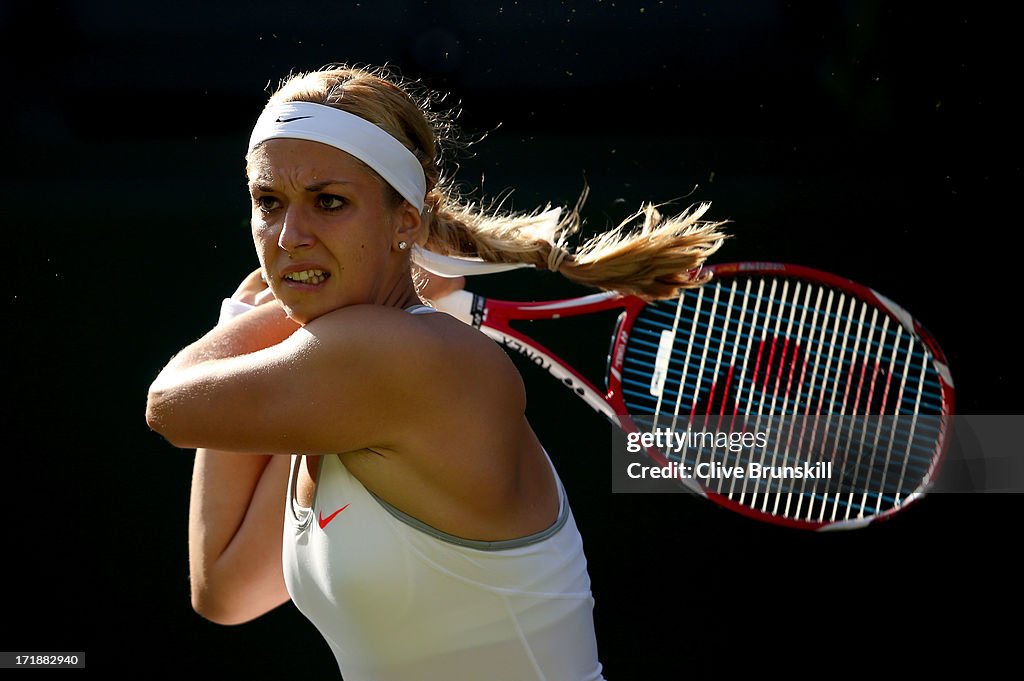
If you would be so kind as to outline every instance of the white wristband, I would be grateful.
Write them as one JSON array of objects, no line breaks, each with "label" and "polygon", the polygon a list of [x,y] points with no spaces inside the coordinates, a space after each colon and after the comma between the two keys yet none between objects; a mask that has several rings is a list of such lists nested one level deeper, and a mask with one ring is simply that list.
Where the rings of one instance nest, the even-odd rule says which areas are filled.
[{"label": "white wristband", "polygon": [[247,311],[255,308],[256,306],[229,298],[225,298],[222,302],[217,326],[222,326],[234,318]]}]

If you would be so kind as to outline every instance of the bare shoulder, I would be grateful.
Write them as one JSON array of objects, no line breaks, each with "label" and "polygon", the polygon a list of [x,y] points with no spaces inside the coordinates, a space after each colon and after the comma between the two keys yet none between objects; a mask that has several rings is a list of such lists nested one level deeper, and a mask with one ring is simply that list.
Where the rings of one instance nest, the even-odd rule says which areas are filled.
[{"label": "bare shoulder", "polygon": [[338,351],[354,351],[380,367],[383,372],[397,377],[411,386],[428,387],[434,396],[450,392],[466,396],[480,392],[490,395],[487,401],[500,401],[504,409],[520,401],[525,408],[525,391],[519,372],[500,346],[479,331],[442,312],[415,315],[399,309],[372,305],[356,305],[332,312],[306,325],[305,331],[321,342]]}]

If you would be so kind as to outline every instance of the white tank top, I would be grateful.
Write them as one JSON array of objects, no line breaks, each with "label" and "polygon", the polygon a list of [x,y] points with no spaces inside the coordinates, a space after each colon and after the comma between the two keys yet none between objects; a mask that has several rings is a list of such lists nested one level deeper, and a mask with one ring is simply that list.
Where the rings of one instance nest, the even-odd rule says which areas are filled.
[{"label": "white tank top", "polygon": [[371,493],[348,470],[337,455],[322,456],[312,509],[299,506],[294,493],[300,457],[293,455],[285,514],[283,561],[285,581],[292,600],[324,636],[336,656],[344,681],[602,681],[602,667],[598,660],[592,612],[594,603],[581,538],[559,480],[559,517],[549,529],[520,539],[492,542],[466,540],[435,529],[393,507]]}]

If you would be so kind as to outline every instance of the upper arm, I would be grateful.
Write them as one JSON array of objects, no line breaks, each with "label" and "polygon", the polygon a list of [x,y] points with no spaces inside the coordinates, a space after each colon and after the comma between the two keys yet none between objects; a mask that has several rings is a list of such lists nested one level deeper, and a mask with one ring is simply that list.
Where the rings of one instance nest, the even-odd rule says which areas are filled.
[{"label": "upper arm", "polygon": [[150,424],[177,446],[272,453],[328,453],[388,445],[398,436],[396,410],[403,411],[411,397],[422,391],[432,370],[431,361],[419,361],[418,344],[431,342],[423,336],[421,324],[412,323],[410,315],[385,308],[361,306],[340,310],[315,320],[279,344],[246,355],[206,361],[159,378],[150,390]]}]

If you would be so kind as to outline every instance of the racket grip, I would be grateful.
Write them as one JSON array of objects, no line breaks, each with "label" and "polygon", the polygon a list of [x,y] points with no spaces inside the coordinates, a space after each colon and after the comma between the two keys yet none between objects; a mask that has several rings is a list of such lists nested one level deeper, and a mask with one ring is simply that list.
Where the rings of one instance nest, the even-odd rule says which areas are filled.
[{"label": "racket grip", "polygon": [[444,312],[469,325],[473,325],[473,318],[472,311],[475,294],[465,290],[457,290],[437,300],[432,301],[433,307],[439,311]]}]

